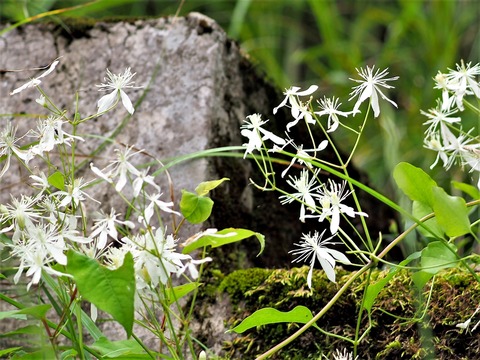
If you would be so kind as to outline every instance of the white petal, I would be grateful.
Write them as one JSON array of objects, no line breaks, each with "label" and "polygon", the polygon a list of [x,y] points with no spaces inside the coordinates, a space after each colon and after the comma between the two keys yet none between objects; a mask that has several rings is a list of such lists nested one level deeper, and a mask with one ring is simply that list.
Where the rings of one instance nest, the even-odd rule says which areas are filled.
[{"label": "white petal", "polygon": [[312,280],[313,274],[314,262],[314,258],[311,264],[309,272],[307,276],[307,284],[311,290],[312,286]]},{"label": "white petal", "polygon": [[276,107],[273,110],[273,114],[276,114],[279,108],[280,108],[286,105],[288,99],[288,95],[287,97],[285,97],[283,101]]},{"label": "white petal", "polygon": [[114,105],[116,100],[117,100],[117,90],[115,90],[109,94],[105,95],[101,98],[99,100],[97,104],[98,108],[98,113],[102,113]]},{"label": "white petal", "polygon": [[320,259],[320,262],[322,267],[326,274],[328,279],[332,282],[335,283],[335,273],[334,269],[330,263],[324,259]]},{"label": "white petal", "polygon": [[336,208],[332,210],[331,218],[330,229],[332,235],[337,233],[339,228],[340,216],[340,212],[338,208]]},{"label": "white petal", "polygon": [[376,118],[380,114],[380,110],[378,100],[378,96],[376,91],[373,91],[371,97],[370,96],[370,101],[372,108],[374,112],[374,117]]},{"label": "white petal", "polygon": [[311,85],[307,90],[301,91],[300,92],[296,92],[296,95],[300,96],[304,96],[309,95],[316,91],[318,88],[318,86],[316,85]]},{"label": "white petal", "polygon": [[[34,80],[28,82],[20,87],[16,89],[11,92],[10,91],[10,95],[13,95],[20,92],[29,87],[33,86],[35,78]],[[38,86],[39,81],[37,80],[38,83],[37,84]]]},{"label": "white petal", "polygon": [[108,174],[104,174],[101,170],[94,166],[93,163],[90,163],[90,167],[93,172],[99,177],[110,183],[114,182],[111,180],[109,172]]},{"label": "white petal", "polygon": [[126,93],[122,90],[120,90],[121,100],[122,98],[122,103],[126,109],[130,114],[133,114],[134,112],[134,108],[131,101]]},{"label": "white petal", "polygon": [[259,129],[264,135],[263,139],[266,140],[268,139],[279,145],[285,145],[286,143],[286,141],[282,138],[268,131],[261,128]]},{"label": "white petal", "polygon": [[328,140],[323,140],[320,144],[316,150],[319,151],[324,150],[328,145]]},{"label": "white petal", "polygon": [[290,131],[290,128],[296,125],[300,119],[296,119],[293,121],[288,123],[286,127],[287,131]]},{"label": "white petal", "polygon": [[348,258],[344,254],[339,251],[333,249],[329,249],[327,250],[336,260],[346,264],[351,264],[351,263]]}]

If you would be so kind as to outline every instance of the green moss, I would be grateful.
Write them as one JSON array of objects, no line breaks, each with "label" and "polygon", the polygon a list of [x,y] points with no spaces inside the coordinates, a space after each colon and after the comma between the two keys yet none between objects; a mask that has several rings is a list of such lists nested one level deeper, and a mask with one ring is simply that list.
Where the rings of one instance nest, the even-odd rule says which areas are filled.
[{"label": "green moss", "polygon": [[[470,273],[456,269],[450,269],[440,274],[419,293],[412,284],[411,272],[400,270],[379,294],[372,310],[371,328],[357,350],[363,360],[391,358],[398,359],[467,359],[480,358],[477,335],[463,331],[455,326],[470,317],[480,302],[480,284],[473,279]],[[219,287],[220,291],[230,297],[234,314],[227,322],[230,328],[238,324],[246,317],[262,307],[273,307],[282,311],[288,311],[299,305],[305,305],[314,312],[319,311],[335,294],[352,274],[337,268],[337,284],[331,283],[322,271],[314,271],[313,292],[305,285],[309,267],[284,270],[251,269],[235,271],[224,278]],[[252,359],[277,344],[298,329],[298,324],[276,324],[253,329],[240,335],[233,341],[223,345],[228,358]],[[318,323],[321,328],[339,336],[354,338],[358,311],[363,296],[365,277],[360,277]],[[274,359],[318,359],[322,353],[327,354],[342,348],[351,349],[351,345],[338,338],[325,335],[314,329],[309,329],[292,344],[275,355]],[[374,283],[386,275],[387,271],[373,271],[372,276]],[[369,325],[365,311],[360,331],[366,331]]]},{"label": "green moss", "polygon": [[243,297],[244,297],[245,293],[250,290],[263,283],[267,277],[271,274],[272,270],[263,269],[259,268],[251,268],[253,269],[240,270],[236,271],[230,275],[226,276],[220,284],[218,288],[219,292],[224,292],[228,294],[234,303],[235,302]]}]

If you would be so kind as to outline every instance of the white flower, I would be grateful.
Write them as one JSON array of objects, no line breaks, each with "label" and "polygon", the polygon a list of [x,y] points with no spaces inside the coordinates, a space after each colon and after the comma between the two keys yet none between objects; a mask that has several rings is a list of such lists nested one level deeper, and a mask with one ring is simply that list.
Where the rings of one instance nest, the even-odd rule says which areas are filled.
[{"label": "white flower", "polygon": [[241,134],[249,139],[249,143],[241,145],[247,147],[243,158],[245,158],[247,154],[251,153],[255,150],[260,150],[262,146],[264,140],[270,140],[276,144],[283,145],[287,142],[285,140],[277,136],[271,132],[264,129],[262,127],[269,120],[263,121],[260,114],[254,114],[248,116],[244,122],[245,124],[241,126]]},{"label": "white flower", "polygon": [[59,191],[51,195],[55,197],[63,197],[58,206],[63,207],[68,206],[72,204],[76,207],[83,201],[88,198],[98,203],[101,203],[94,199],[85,192],[83,190],[84,188],[89,186],[92,181],[83,183],[83,178],[74,179],[73,184],[66,184],[67,191]]},{"label": "white flower", "polygon": [[330,230],[332,235],[336,234],[339,228],[340,218],[340,214],[345,214],[352,218],[356,215],[363,216],[369,216],[363,212],[356,212],[353,208],[342,203],[351,193],[351,191],[345,192],[346,181],[343,181],[342,185],[335,183],[329,179],[329,190],[326,186],[320,189],[320,203],[322,207],[322,212],[319,218],[319,221],[323,221],[326,217],[330,217]]},{"label": "white flower", "polygon": [[354,359],[353,357],[353,354],[349,352],[348,353],[346,349],[343,349],[343,351],[341,351],[337,349],[335,353],[333,355],[333,360],[355,360],[359,359],[357,355]]},{"label": "white flower", "polygon": [[116,224],[125,226],[131,229],[135,227],[134,223],[130,221],[122,221],[116,218],[121,214],[116,214],[114,209],[112,208],[109,215],[104,214],[102,210],[101,214],[101,218],[96,220],[95,219],[95,224],[92,229],[92,232],[89,237],[93,239],[98,236],[98,240],[96,245],[98,249],[102,249],[106,246],[108,237],[109,236],[118,241],[117,237],[118,233],[116,228]]},{"label": "white flower", "polygon": [[15,240],[12,246],[12,256],[18,257],[20,261],[19,269],[14,277],[14,282],[17,283],[24,269],[27,268],[26,276],[32,276],[32,280],[27,287],[27,291],[32,284],[38,284],[43,270],[53,275],[65,275],[49,267],[51,264],[56,263],[63,265],[67,265],[67,256],[63,253],[67,250],[65,242],[63,230],[60,232],[58,227],[52,224],[41,225],[34,225],[26,227],[19,239]]},{"label": "white flower", "polygon": [[446,75],[440,72],[438,72],[434,79],[435,83],[434,89],[441,89],[442,91],[441,110],[444,111],[448,111],[451,107],[455,101],[455,97],[454,95],[450,95],[450,90],[447,82]]},{"label": "white flower", "polygon": [[44,120],[39,120],[37,126],[37,131],[32,131],[33,136],[38,137],[38,143],[30,149],[34,154],[40,155],[44,152],[50,152],[56,145],[65,144],[70,146],[71,141],[74,140],[84,141],[83,138],[69,134],[63,131],[62,126],[66,122],[55,116],[49,116]]},{"label": "white flower", "polygon": [[110,270],[114,270],[120,268],[123,264],[126,253],[130,250],[128,246],[123,246],[119,248],[115,247],[111,247],[107,248],[108,250],[106,251],[104,255],[105,261]]},{"label": "white flower", "polygon": [[[328,145],[328,141],[324,140],[319,144],[318,148],[312,149],[303,149],[303,145],[297,146],[291,138],[287,135],[289,139],[286,145],[291,144],[295,148],[296,152],[296,156],[292,157],[290,163],[286,169],[282,172],[281,177],[283,178],[291,167],[297,162],[301,165],[307,166],[307,168],[311,169],[311,164],[307,161],[303,159],[313,159],[316,157],[316,153],[325,149]],[[275,149],[275,151],[283,150],[283,148],[279,149]],[[309,153],[313,153],[313,156],[309,155]]]},{"label": "white flower", "polygon": [[100,170],[91,163],[90,165],[91,169],[96,175],[110,183],[112,183],[117,176],[119,178],[115,187],[116,191],[119,192],[123,189],[127,182],[127,174],[129,173],[136,177],[140,176],[140,173],[133,164],[130,163],[129,159],[133,156],[143,151],[141,150],[131,153],[133,146],[129,147],[126,147],[121,151],[117,149],[113,150],[117,153],[117,159],[113,161],[102,170]]},{"label": "white flower", "polygon": [[33,246],[27,242],[24,242],[13,245],[11,255],[19,258],[20,262],[18,270],[14,277],[14,283],[17,284],[25,268],[28,268],[26,275],[28,277],[32,276],[32,280],[27,284],[27,291],[29,290],[32,284],[38,284],[41,278],[42,270],[52,275],[63,276],[69,276],[69,275],[61,273],[53,269],[48,265],[54,261],[52,256],[48,254],[47,250],[44,248],[38,248]]},{"label": "white flower", "polygon": [[39,194],[41,194],[49,188],[50,186],[48,179],[44,172],[43,171],[38,175],[30,175],[30,178],[36,182],[31,182],[31,186],[32,186],[40,190]]},{"label": "white flower", "polygon": [[55,224],[60,223],[64,224],[64,228],[75,229],[77,228],[77,217],[70,212],[69,209],[66,209],[62,212],[59,208],[58,200],[54,196],[44,197],[38,205],[45,217],[50,223]]},{"label": "white flower", "polygon": [[296,262],[305,261],[309,262],[310,268],[307,278],[307,284],[311,290],[312,284],[313,271],[316,258],[319,261],[329,280],[335,283],[335,274],[334,267],[337,260],[346,264],[350,264],[350,262],[346,256],[339,251],[332,249],[330,249],[326,246],[334,244],[331,240],[333,236],[323,239],[324,234],[326,230],[324,230],[320,235],[316,230],[313,236],[303,234],[301,243],[295,243],[299,248],[289,251],[289,252],[298,257],[291,262]]},{"label": "white flower", "polygon": [[139,222],[149,224],[150,220],[154,213],[155,206],[161,210],[166,212],[175,214],[181,217],[180,213],[171,209],[175,204],[172,202],[165,202],[160,200],[161,192],[156,194],[152,195],[147,194],[147,199],[151,201],[144,211],[144,215],[140,217]]},{"label": "white flower", "polygon": [[456,63],[457,70],[450,69],[449,74],[445,75],[445,77],[448,89],[454,92],[455,96],[456,104],[459,110],[463,110],[463,97],[470,92],[474,94],[478,98],[480,98],[480,86],[474,77],[480,75],[480,64],[477,64],[472,67],[470,62],[466,66],[462,60],[460,65]]},{"label": "white flower", "polygon": [[64,253],[67,249],[63,236],[55,225],[51,224],[47,224],[45,225],[40,225],[27,227],[26,230],[25,236],[30,245],[37,249],[45,249],[49,256],[50,256],[58,263],[62,265],[67,265],[67,258]]},{"label": "white flower", "polygon": [[[468,329],[470,325],[472,320],[475,316],[480,310],[480,306],[478,306],[474,312],[469,319],[468,319],[464,322],[456,324],[456,327],[463,329]],[[475,331],[476,329],[480,324],[480,320],[479,320],[470,331],[471,333]]]},{"label": "white flower", "polygon": [[437,164],[440,159],[443,161],[443,166],[446,167],[448,163],[448,155],[445,148],[442,144],[440,137],[438,133],[431,133],[430,136],[424,139],[424,147],[426,148],[437,152],[437,156],[434,162],[430,167],[430,169],[433,169]]},{"label": "white flower", "polygon": [[312,193],[321,187],[321,185],[316,185],[317,180],[318,170],[314,172],[314,176],[309,181],[309,172],[307,169],[303,169],[299,178],[295,177],[289,176],[288,184],[297,190],[297,192],[288,195],[284,195],[280,196],[282,206],[284,204],[291,203],[295,200],[301,202],[300,216],[299,218],[301,222],[305,222],[305,206],[312,212],[314,212],[316,207],[314,196],[319,196]]},{"label": "white flower", "polygon": [[171,274],[175,274],[184,267],[182,260],[188,260],[192,258],[188,255],[182,254],[176,252],[176,243],[172,235],[164,236],[162,229],[157,229],[153,238],[150,233],[138,236],[131,240],[127,238],[121,239],[130,249],[134,258],[134,265],[138,278],[143,280],[136,286],[143,286],[142,283],[154,287],[158,286],[159,283],[166,285]]},{"label": "white flower", "polygon": [[475,144],[477,145],[465,145],[464,148],[464,152],[463,157],[464,161],[462,165],[467,165],[471,167],[471,171],[480,171],[480,144]]},{"label": "white flower", "polygon": [[196,265],[198,265],[203,264],[203,263],[212,261],[212,258],[208,257],[199,260],[195,260],[191,258],[186,260],[186,261],[183,267],[177,271],[177,278],[181,275],[188,269],[189,272],[191,276],[194,280],[198,279],[199,273],[196,267]]},{"label": "white flower", "polygon": [[458,111],[456,109],[452,110],[442,110],[443,106],[438,102],[437,108],[433,108],[428,110],[428,112],[420,111],[422,115],[426,116],[429,120],[423,123],[423,125],[429,125],[425,133],[428,136],[435,132],[439,130],[442,138],[445,140],[448,138],[448,124],[452,124],[461,122],[461,117],[450,117]]},{"label": "white flower", "polygon": [[59,61],[55,60],[50,66],[48,70],[43,73],[39,76],[35,78],[34,78],[25,84],[9,93],[11,94],[9,95],[13,95],[22,91],[27,88],[32,87],[38,86],[41,82],[41,80],[40,79],[50,74],[55,68],[58,65]]},{"label": "white flower", "polygon": [[364,80],[350,79],[351,80],[361,84],[352,89],[350,100],[357,96],[359,96],[353,110],[354,113],[358,112],[358,109],[361,103],[370,98],[370,103],[374,112],[374,117],[378,117],[380,110],[378,102],[378,94],[397,108],[396,103],[386,97],[379,87],[383,87],[389,89],[394,87],[387,84],[386,81],[393,81],[398,79],[398,76],[386,79],[384,77],[388,74],[387,69],[380,71],[378,68],[374,74],[375,65],[371,68],[367,65],[366,69],[360,68],[360,70],[356,69],[359,75]]},{"label": "white flower", "polygon": [[316,123],[315,119],[314,119],[309,107],[310,106],[310,102],[304,103],[300,101],[299,101],[296,106],[296,115],[294,120],[288,123],[286,127],[287,131],[290,131],[290,128],[296,125],[301,119],[305,119],[305,122],[310,124],[314,124]]},{"label": "white flower", "polygon": [[328,115],[328,119],[327,132],[331,132],[335,131],[338,127],[340,123],[339,116],[347,117],[354,112],[345,112],[337,110],[342,103],[338,103],[339,99],[334,97],[330,99],[330,98],[325,97],[319,101],[319,106],[322,111],[314,112],[319,116]]},{"label": "white flower", "polygon": [[112,92],[102,97],[98,102],[98,113],[101,113],[105,111],[114,106],[119,95],[126,110],[131,114],[135,112],[131,101],[128,96],[123,89],[128,88],[139,88],[132,85],[134,82],[131,81],[133,77],[136,73],[131,74],[130,68],[127,68],[123,74],[119,75],[112,74],[107,68],[107,78],[103,79],[108,82],[96,86],[100,88],[99,91],[106,91],[113,90]]},{"label": "white flower", "polygon": [[136,197],[138,196],[144,184],[149,184],[154,187],[157,191],[160,191],[160,187],[154,182],[154,178],[152,175],[148,175],[149,168],[146,169],[142,171],[139,171],[137,178],[133,181],[132,185],[133,189],[133,196]]},{"label": "white flower", "polygon": [[18,240],[25,229],[34,226],[34,223],[38,222],[41,217],[40,211],[34,208],[39,199],[38,197],[33,197],[22,195],[20,199],[12,197],[12,202],[3,207],[3,213],[1,217],[2,222],[12,221],[12,226],[1,230],[2,233],[14,229],[14,233],[12,239],[14,242]]},{"label": "white flower", "polygon": [[470,145],[473,140],[469,133],[474,129],[455,137],[452,133],[448,142],[444,146],[445,150],[449,155],[449,159],[447,165],[443,167],[447,170],[455,163],[458,161],[463,162],[465,161],[465,156],[471,156],[473,149],[478,149],[480,146],[480,144]]},{"label": "white flower", "polygon": [[40,95],[40,97],[39,98],[35,100],[40,106],[47,108],[46,99],[44,95]]},{"label": "white flower", "polygon": [[10,166],[11,159],[12,155],[17,157],[23,161],[27,164],[34,156],[32,152],[23,150],[15,144],[24,137],[19,138],[15,138],[16,128],[12,127],[10,121],[0,134],[0,157],[6,156],[5,163],[2,170],[0,172],[0,179],[6,173]]},{"label": "white flower", "polygon": [[278,109],[284,106],[288,103],[290,104],[291,112],[292,115],[296,120],[299,115],[299,110],[300,106],[297,100],[298,96],[305,96],[310,95],[318,89],[318,86],[312,84],[307,90],[299,91],[300,87],[293,86],[284,92],[285,97],[283,101],[279,105],[273,109],[273,114],[277,113]]}]

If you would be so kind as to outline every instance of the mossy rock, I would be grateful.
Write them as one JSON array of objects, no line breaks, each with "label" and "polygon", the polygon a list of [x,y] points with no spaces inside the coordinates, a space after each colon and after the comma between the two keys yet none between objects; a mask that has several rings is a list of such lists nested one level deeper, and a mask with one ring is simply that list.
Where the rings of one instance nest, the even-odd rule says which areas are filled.
[{"label": "mossy rock", "polygon": [[[370,329],[358,347],[359,359],[480,359],[480,336],[477,330],[473,332],[458,328],[456,324],[466,321],[480,303],[480,283],[475,280],[470,272],[451,269],[440,273],[420,292],[416,290],[412,282],[411,272],[405,270],[398,272],[378,295],[371,312]],[[337,283],[331,283],[322,271],[315,271],[312,292],[306,284],[309,267],[298,268],[270,270],[257,268],[236,271],[224,277],[218,284],[219,293],[210,299],[212,304],[219,300],[230,302],[231,316],[225,320],[227,329],[231,329],[258,309],[272,307],[282,311],[288,311],[299,305],[305,305],[315,314],[329,301],[353,273],[337,268]],[[322,354],[330,355],[337,349],[351,349],[353,345],[335,336],[354,338],[358,314],[364,292],[366,275],[358,278],[328,312],[316,324],[334,336],[329,336],[312,327],[293,342],[274,355],[271,359],[320,359]],[[223,343],[221,352],[226,359],[253,359],[292,334],[299,328],[299,324],[274,324],[251,329]],[[387,275],[388,271],[373,270],[371,277],[373,283]],[[369,327],[368,313],[362,311],[361,334]],[[471,321],[478,321],[480,316]]]}]

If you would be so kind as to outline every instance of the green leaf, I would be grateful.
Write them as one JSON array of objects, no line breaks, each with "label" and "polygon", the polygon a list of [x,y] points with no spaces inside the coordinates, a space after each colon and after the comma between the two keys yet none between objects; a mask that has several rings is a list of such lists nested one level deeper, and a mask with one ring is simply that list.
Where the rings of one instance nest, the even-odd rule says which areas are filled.
[{"label": "green leaf", "polygon": [[310,321],[313,317],[311,312],[306,306],[297,306],[289,312],[283,312],[273,308],[265,308],[258,310],[246,318],[238,325],[229,331],[233,331],[237,333],[242,333],[247,330],[258,326],[277,323],[300,323],[304,324]]},{"label": "green leaf", "polygon": [[48,179],[47,178],[49,184],[53,186],[59,190],[63,191],[65,188],[64,176],[61,172],[57,171],[56,172],[49,176]]},{"label": "green leaf", "polygon": [[39,305],[33,306],[19,310],[18,309],[18,313],[29,315],[31,315],[38,319],[46,318],[45,317],[46,313],[49,311],[52,306],[53,305],[47,304],[41,304],[43,305]]},{"label": "green leaf", "polygon": [[13,310],[9,311],[6,311],[0,312],[0,320],[7,318],[17,319],[22,320],[26,320],[27,318],[25,314],[21,314],[18,310]]},{"label": "green leaf", "polygon": [[431,208],[435,215],[435,221],[426,221],[425,225],[437,236],[441,237],[440,232],[452,237],[464,235],[471,232],[470,227],[470,222],[468,216],[468,209],[463,198],[448,195],[442,188],[438,187],[434,181],[421,169],[407,163],[399,163],[394,170],[394,177],[398,185],[402,190],[414,203],[413,207],[416,212],[416,216],[421,215],[426,215]]},{"label": "green leaf", "polygon": [[426,284],[434,275],[432,273],[421,270],[412,274],[412,280],[415,285],[419,290],[423,289]]},{"label": "green leaf", "polygon": [[412,201],[417,201],[431,205],[433,200],[432,188],[437,187],[436,182],[426,173],[423,170],[405,162],[401,162],[394,168],[393,176],[398,186]]},{"label": "green leaf", "polygon": [[376,298],[380,292],[385,286],[402,267],[408,265],[409,262],[415,259],[420,257],[421,252],[415,252],[409,256],[398,265],[400,266],[392,268],[386,276],[375,283],[369,286],[368,287],[365,296],[365,300],[363,305],[366,310],[370,313],[373,305]]},{"label": "green leaf", "polygon": [[108,313],[123,326],[127,333],[127,337],[131,335],[133,326],[134,314],[135,276],[134,274],[133,259],[131,254],[127,253],[124,258],[123,265],[115,270],[111,270],[99,264],[96,260],[69,250],[67,253],[67,264],[66,271],[73,276],[77,285],[79,292],[84,298],[92,303],[100,309]]},{"label": "green leaf", "polygon": [[453,237],[464,235],[471,232],[470,227],[470,221],[468,215],[468,209],[465,200],[462,198],[448,195],[442,188],[436,187],[432,189],[434,197],[433,200],[433,207],[437,221],[447,235]]},{"label": "green leaf", "polygon": [[44,345],[40,350],[33,352],[29,353],[23,352],[25,351],[20,351],[10,358],[13,360],[39,360],[52,359],[56,359],[56,355],[52,347],[48,346],[49,345]]},{"label": "green leaf", "polygon": [[177,300],[198,288],[200,284],[195,282],[191,282],[186,284],[167,289],[166,294],[166,301],[168,305],[169,306],[176,302]]},{"label": "green leaf", "polygon": [[440,270],[457,266],[457,262],[456,249],[453,244],[447,244],[441,241],[435,241],[430,243],[429,243],[427,247],[422,250],[421,263],[422,271],[433,274],[435,274]]},{"label": "green leaf", "polygon": [[196,188],[195,191],[199,196],[205,196],[212,190],[217,187],[225,181],[229,181],[231,179],[227,178],[223,178],[219,180],[208,181],[200,183]]},{"label": "green leaf", "polygon": [[455,181],[452,181],[452,186],[459,190],[460,190],[468,195],[474,199],[480,199],[480,190],[475,186],[468,184]]},{"label": "green leaf", "polygon": [[110,359],[111,358],[146,359],[152,359],[145,351],[137,341],[133,339],[129,340],[111,341],[106,338],[107,337],[102,337],[93,344],[92,347],[95,351],[99,352],[102,356],[102,358]]},{"label": "green leaf", "polygon": [[15,352],[22,349],[22,347],[11,347],[13,348],[9,348],[0,350],[0,357],[4,358],[8,358],[5,356],[11,353]]},{"label": "green leaf", "polygon": [[259,255],[263,252],[265,245],[265,239],[263,235],[259,233],[250,230],[239,228],[226,228],[214,234],[210,234],[202,236],[185,246],[182,253],[187,254],[191,252],[196,249],[201,248],[208,246],[212,246],[214,248],[227,244],[240,241],[248,238],[255,235],[260,243],[260,250]]},{"label": "green leaf", "polygon": [[60,354],[60,359],[63,360],[70,360],[70,359],[74,360],[79,358],[78,356],[78,352],[74,349],[68,349]]},{"label": "green leaf", "polygon": [[82,325],[87,333],[91,336],[93,340],[97,340],[104,335],[94,322],[89,315],[87,315],[82,309],[81,315],[81,319]]},{"label": "green leaf", "polygon": [[46,314],[51,307],[51,304],[41,304],[43,305],[38,305],[25,308],[24,309],[0,312],[0,320],[4,318],[14,318],[24,320],[26,320],[26,315],[30,315],[36,317],[34,318],[40,319],[44,318]]},{"label": "green leaf", "polygon": [[[432,218],[425,221],[424,224],[426,228],[422,227],[418,227],[417,229],[422,235],[426,237],[430,237],[443,238],[444,236],[444,231],[442,227],[440,227],[436,218],[432,216]],[[435,211],[428,205],[424,203],[416,201],[413,201],[412,206],[412,215],[418,219],[420,219],[427,215],[431,214]],[[429,231],[426,230],[428,227]]]},{"label": "green leaf", "polygon": [[185,190],[182,190],[182,197],[180,203],[180,211],[190,223],[195,224],[201,223],[208,219],[211,213],[213,206],[213,202],[210,198],[202,196],[189,192]]},{"label": "green leaf", "polygon": [[6,333],[2,333],[0,334],[0,338],[4,337],[8,337],[16,335],[21,335],[25,334],[32,335],[38,335],[42,334],[42,330],[37,324],[35,325],[28,325],[24,327],[19,327],[12,331]]}]

